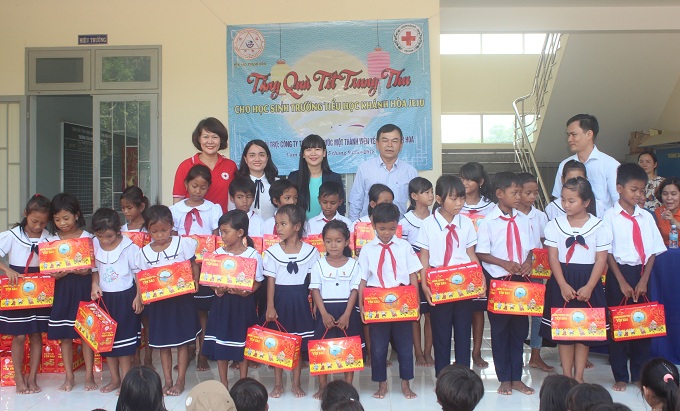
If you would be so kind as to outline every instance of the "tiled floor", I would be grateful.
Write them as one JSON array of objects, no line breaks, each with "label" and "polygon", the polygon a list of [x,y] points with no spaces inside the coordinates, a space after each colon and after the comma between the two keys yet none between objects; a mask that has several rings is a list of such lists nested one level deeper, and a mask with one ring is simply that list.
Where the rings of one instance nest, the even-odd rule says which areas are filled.
[{"label": "tiled floor", "polygon": [[[32,395],[15,395],[13,387],[0,388],[0,411],[42,410],[57,411],[88,411],[99,407],[111,411],[115,410],[117,399],[114,393],[84,392],[83,387],[84,373],[81,368],[76,374],[77,385],[71,393],[60,393],[57,388],[63,380],[63,375],[53,374],[39,374],[39,380],[44,392]],[[413,400],[405,400],[400,391],[396,358],[392,358],[394,364],[388,373],[388,381],[391,392],[384,400],[376,400],[371,397],[377,386],[370,379],[370,369],[355,374],[354,384],[360,394],[362,403],[367,410],[381,410],[406,411],[439,409],[434,392],[434,372],[432,368],[416,367],[414,380],[411,385],[419,397]],[[497,410],[516,411],[526,410],[537,411],[539,403],[538,391],[543,380],[548,373],[527,367],[524,370],[524,382],[536,389],[536,394],[528,396],[516,392],[511,396],[501,396],[496,393],[498,384],[493,367],[487,329],[482,353],[484,358],[492,364],[485,370],[475,369],[484,381],[485,395],[476,410],[485,411]],[[303,371],[302,382],[309,396],[296,400],[290,392],[290,373],[284,372],[287,393],[281,399],[270,399],[270,410],[319,411],[319,402],[310,396],[316,391],[317,379]],[[185,397],[189,389],[200,382],[217,378],[216,363],[211,363],[212,371],[195,372],[195,363],[191,363],[187,379],[187,388],[182,396],[165,398],[166,409],[180,411],[185,409]],[[586,371],[586,381],[601,384],[609,389],[613,381],[606,355],[591,354],[591,360],[596,367]],[[634,411],[649,410],[638,389],[630,384],[627,392],[621,393],[610,391],[615,402],[624,403]],[[273,386],[274,371],[261,366],[258,370],[251,370],[250,376],[259,380],[269,389]],[[551,366],[559,363],[557,349],[545,348],[543,357]],[[108,371],[95,374],[100,385],[108,380]],[[232,370],[229,377],[234,381],[238,376],[237,371]],[[160,372],[160,361],[155,353],[155,366]],[[529,353],[528,347],[525,351],[525,363],[528,363]]]}]

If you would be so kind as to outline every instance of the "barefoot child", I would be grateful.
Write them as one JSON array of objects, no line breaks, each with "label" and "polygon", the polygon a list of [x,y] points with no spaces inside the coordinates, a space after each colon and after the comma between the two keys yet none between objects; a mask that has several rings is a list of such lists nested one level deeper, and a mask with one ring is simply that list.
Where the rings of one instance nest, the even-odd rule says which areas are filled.
[{"label": "barefoot child", "polygon": [[[346,223],[340,220],[332,220],[325,225],[322,234],[326,252],[326,256],[317,261],[312,267],[310,287],[316,311],[316,326],[313,339],[332,338],[338,338],[346,336],[358,336],[362,335],[361,321],[358,313],[355,309],[358,288],[361,278],[361,274],[357,261],[351,257],[351,251],[349,247],[350,234]],[[327,375],[323,374],[319,376],[319,390],[314,395],[314,399],[320,399],[328,380]],[[344,372],[344,380],[352,385],[354,372]]]},{"label": "barefoot child", "polygon": [[[395,235],[399,219],[399,210],[395,204],[380,204],[375,206],[372,213],[372,223],[377,236],[363,247],[359,259],[359,264],[362,274],[362,279],[359,290],[359,301],[362,318],[364,310],[363,292],[366,287],[393,288],[403,285],[411,285],[417,289],[417,272],[421,270],[422,266],[410,244]],[[390,338],[393,338],[398,357],[402,393],[407,400],[418,396],[410,389],[410,382],[414,377],[413,354],[413,326],[411,321],[394,321],[396,322],[372,323],[368,325],[371,343],[372,380],[379,383],[378,390],[373,394],[374,398],[383,399],[387,393],[387,357]]]},{"label": "barefoot child", "polygon": [[[50,312],[50,308],[28,308],[16,310],[0,310],[0,334],[12,335],[12,345],[11,350],[15,373],[16,394],[39,393],[41,389],[36,380],[42,352],[42,338],[41,333],[47,331]],[[9,279],[9,284],[14,286],[24,274],[39,273],[38,244],[46,241],[49,234],[45,229],[50,217],[50,199],[36,193],[27,203],[24,210],[24,216],[20,223],[10,230],[0,233],[0,257],[7,257],[8,265],[0,260],[0,269]],[[28,333],[30,344],[30,370],[28,376],[21,373],[24,356],[25,337]]]}]

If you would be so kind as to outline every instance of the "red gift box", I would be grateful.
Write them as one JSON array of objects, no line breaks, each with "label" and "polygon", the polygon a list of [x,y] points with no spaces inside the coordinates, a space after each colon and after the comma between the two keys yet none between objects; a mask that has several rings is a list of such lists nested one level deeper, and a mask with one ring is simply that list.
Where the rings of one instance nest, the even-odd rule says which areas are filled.
[{"label": "red gift box", "polygon": [[112,351],[117,326],[117,322],[111,318],[105,306],[101,307],[98,303],[103,300],[99,299],[98,302],[91,301],[90,302],[82,301],[79,304],[74,327],[77,333],[81,336],[83,341],[97,353]]},{"label": "red gift box", "polygon": [[531,278],[542,278],[546,279],[551,277],[551,271],[548,256],[548,248],[537,248],[532,250],[533,257],[532,266],[532,271]]},{"label": "red gift box", "polygon": [[12,335],[6,335],[0,334],[0,351],[9,351],[11,348],[13,337]]},{"label": "red gift box", "polygon": [[437,304],[462,300],[478,298],[485,288],[485,281],[481,267],[475,263],[427,269],[427,283],[432,293],[432,303]]},{"label": "red gift box", "polygon": [[607,338],[605,308],[591,308],[551,308],[551,335],[553,340],[560,341],[605,341]]},{"label": "red gift box", "polygon": [[199,263],[202,261],[204,254],[209,253],[213,253],[216,249],[216,236],[212,235],[186,235],[182,237],[190,238],[194,239],[197,243],[195,254],[196,258],[196,262]]},{"label": "red gift box", "polygon": [[[253,242],[253,247],[258,253],[262,254],[263,252],[263,238],[261,237],[250,237]],[[216,245],[215,250],[216,250],[225,246],[225,245],[220,236],[215,236],[216,241]],[[243,242],[244,246],[248,247],[247,241],[244,237]]]},{"label": "red gift box", "polygon": [[[287,333],[285,331],[278,331],[267,328],[263,326],[256,325],[248,328],[246,341],[244,351],[244,357],[257,362],[288,370],[293,370],[299,364],[302,339],[300,336]],[[280,329],[282,328],[278,322],[277,323]]]},{"label": "red gift box", "polygon": [[322,255],[326,253],[325,247],[322,236],[322,234],[315,234],[304,237],[302,241],[307,243],[311,245],[317,249]]},{"label": "red gift box", "polygon": [[103,370],[103,364],[106,363],[106,357],[102,357],[100,353],[94,353],[94,357],[93,370],[95,372],[102,372]]},{"label": "red gift box", "polygon": [[[0,387],[5,387],[16,386],[15,380],[15,372],[13,363],[11,353],[10,351],[0,351]],[[29,359],[29,350],[25,349],[24,354],[24,358],[22,366],[22,373],[26,374],[30,372]]]},{"label": "red gift box", "polygon": [[277,236],[279,235],[268,234],[264,234],[263,237],[263,245],[262,252],[266,251],[266,250],[272,246],[281,242],[281,239]]},{"label": "red gift box", "polygon": [[[355,251],[359,251],[363,246],[375,238],[375,231],[371,222],[357,222],[354,226],[354,237]],[[402,226],[398,225],[395,233],[398,238],[402,238]]]},{"label": "red gift box", "polygon": [[[64,374],[65,372],[63,357],[59,340],[49,340],[43,345],[41,365],[41,373],[55,373]],[[84,365],[84,357],[80,340],[74,340],[72,344],[72,351],[70,354],[72,357],[72,371],[76,370]]]},{"label": "red gift box", "polygon": [[54,296],[55,279],[47,275],[28,275],[18,280],[18,285],[9,285],[9,278],[5,277],[0,278],[0,309],[5,310],[12,310],[30,308],[52,307]]},{"label": "red gift box", "polygon": [[544,307],[546,286],[540,283],[512,281],[504,281],[497,279],[492,279],[490,283],[487,309],[490,312],[498,314],[542,316]]},{"label": "red gift box", "polygon": [[419,310],[420,302],[418,292],[414,286],[399,286],[401,287],[388,288],[368,287],[363,289],[364,309],[364,321],[367,323],[417,320],[420,315]]},{"label": "red gift box", "polygon": [[313,340],[310,340],[308,344],[309,361],[310,375],[316,375],[337,373],[355,371],[360,371],[364,369],[364,364],[360,336],[354,336],[350,337],[346,336],[341,338]]},{"label": "red gift box", "polygon": [[476,232],[478,232],[480,226],[482,222],[485,217],[485,215],[478,213],[461,212],[461,214],[462,214],[469,218],[472,222]]},{"label": "red gift box", "polygon": [[60,272],[94,268],[95,264],[92,240],[91,238],[75,238],[72,239],[38,243],[39,250],[40,274],[46,274]]},{"label": "red gift box", "polygon": [[257,267],[257,259],[245,258],[220,254],[205,254],[200,273],[199,284],[214,287],[224,287],[252,291],[254,286]]},{"label": "red gift box", "polygon": [[195,293],[196,287],[193,277],[191,263],[189,260],[160,267],[156,267],[146,270],[142,270],[137,273],[137,279],[140,289],[142,301],[145,304],[190,293]]},{"label": "red gift box", "polygon": [[666,336],[666,323],[664,306],[656,302],[647,302],[645,303],[628,305],[613,307],[609,307],[611,314],[612,336],[615,341],[623,341],[654,337]]},{"label": "red gift box", "polygon": [[139,247],[142,248],[147,245],[151,242],[151,238],[149,234],[144,232],[127,231],[129,232],[122,232],[122,234],[128,237],[135,244]]}]

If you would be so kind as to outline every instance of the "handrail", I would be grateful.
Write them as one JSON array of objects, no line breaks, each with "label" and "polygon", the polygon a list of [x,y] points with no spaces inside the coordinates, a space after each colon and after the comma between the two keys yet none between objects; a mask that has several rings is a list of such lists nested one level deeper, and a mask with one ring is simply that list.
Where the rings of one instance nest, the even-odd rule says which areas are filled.
[{"label": "handrail", "polygon": [[[534,154],[533,145],[535,134],[538,130],[537,124],[541,118],[541,113],[545,103],[545,96],[549,90],[548,86],[553,74],[553,68],[556,63],[557,53],[560,48],[561,33],[548,33],[546,37],[535,75],[531,92],[513,101],[513,107],[515,115],[515,130],[513,144],[517,160],[522,170],[536,176],[539,188],[538,206],[543,209],[548,204],[550,197],[542,177]],[[532,106],[528,112],[525,109],[525,103],[533,98]]]}]

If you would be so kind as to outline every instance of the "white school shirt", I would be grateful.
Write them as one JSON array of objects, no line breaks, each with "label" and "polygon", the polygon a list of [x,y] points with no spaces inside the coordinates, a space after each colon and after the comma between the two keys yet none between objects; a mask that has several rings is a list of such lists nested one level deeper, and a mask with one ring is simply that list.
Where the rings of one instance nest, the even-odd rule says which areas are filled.
[{"label": "white school shirt", "polygon": [[419,231],[422,226],[422,224],[425,219],[420,219],[414,212],[414,210],[411,210],[405,213],[403,218],[398,222],[402,227],[402,238],[410,243],[416,252],[420,251],[419,250],[420,246],[417,245],[418,235]]},{"label": "white school shirt", "polygon": [[274,234],[275,222],[275,217],[272,216],[272,217],[264,221],[262,227],[262,234]]},{"label": "white school shirt", "polygon": [[492,211],[496,204],[491,201],[483,196],[481,196],[479,202],[476,204],[469,204],[466,202],[460,212],[465,215],[472,214],[477,214],[485,216],[489,214]]},{"label": "white school shirt", "polygon": [[545,238],[545,233],[544,235],[545,228],[548,222],[548,218],[545,212],[536,209],[533,204],[528,214],[526,214],[530,221],[531,226],[534,231],[538,234],[540,240],[541,238]]},{"label": "white school shirt", "polygon": [[[395,258],[397,274],[395,274],[393,268],[389,251],[386,252],[384,262],[382,269],[382,276],[386,288],[391,288],[403,285],[410,285],[410,274],[420,271],[422,269],[422,265],[408,241],[399,238],[395,235],[390,241],[392,244],[390,248]],[[359,264],[362,275],[362,279],[366,281],[368,287],[382,287],[377,274],[380,257],[383,248],[380,240],[377,236],[365,245],[364,245],[359,256]]]},{"label": "white school shirt", "polygon": [[[548,218],[548,220],[552,220],[558,216],[562,216],[567,215],[561,204],[561,197],[558,197],[546,206],[545,212]],[[595,216],[601,219],[603,218],[605,213],[611,207],[607,207],[604,202],[601,201],[596,198],[595,200],[596,208],[596,212]]]},{"label": "white school shirt", "polygon": [[144,232],[144,233],[148,232],[146,228],[144,227],[142,227],[138,229],[128,229],[128,223],[125,223],[125,224],[121,226],[121,232]]},{"label": "white school shirt", "polygon": [[253,237],[262,237],[263,233],[264,226],[264,222],[260,216],[256,212],[251,210],[247,213],[249,220],[248,236]]},{"label": "white school shirt", "polygon": [[[306,231],[306,235],[321,234],[323,229],[327,222],[323,212],[318,215],[311,218],[307,221]],[[328,221],[338,220],[343,222],[347,224],[348,230],[352,225],[351,221],[347,218],[343,216],[336,211],[335,216]]]},{"label": "white school shirt", "polygon": [[[46,240],[50,242],[55,241],[59,241],[63,239],[57,233],[55,234],[49,234],[46,239]],[[95,238],[92,234],[85,230],[84,230],[78,238]]]},{"label": "white school shirt", "polygon": [[[312,266],[320,257],[318,250],[314,247],[307,243],[302,242],[302,246],[298,254],[286,254],[281,247],[279,242],[265,251],[263,261],[263,270],[265,276],[275,278],[275,284],[280,285],[300,285],[304,283],[311,270]],[[292,273],[287,270],[290,263],[296,264],[298,269],[297,274],[294,270]]]},{"label": "white school shirt", "polygon": [[[262,218],[263,221],[274,216],[276,208],[271,202],[270,196],[269,194],[270,184],[265,175],[259,178],[252,175],[250,175],[250,179],[255,183],[256,187],[255,200],[259,200],[259,208],[255,207],[257,201],[253,201],[250,210],[253,211]],[[261,186],[258,182],[258,179],[261,183]],[[278,181],[278,177],[274,179]]]},{"label": "white school shirt", "polygon": [[359,284],[361,280],[361,271],[357,260],[350,257],[342,267],[334,267],[329,264],[325,258],[320,258],[312,267],[309,289],[319,289],[321,296],[323,300],[335,300],[332,302],[346,302],[352,290],[358,290]]},{"label": "white school shirt", "polygon": [[614,206],[606,212],[603,221],[609,227],[613,234],[613,240],[610,254],[613,255],[617,263],[624,265],[629,265],[633,266],[642,264],[646,264],[650,256],[655,255],[659,255],[667,250],[655,221],[653,217],[650,213],[636,205],[632,215],[638,223],[640,229],[646,261],[642,262],[635,248],[633,241],[633,222],[621,215],[621,212],[625,212],[617,200]]},{"label": "white school shirt", "polygon": [[144,270],[154,267],[160,267],[169,265],[174,263],[181,262],[195,258],[195,251],[198,243],[193,239],[185,237],[173,236],[170,245],[165,249],[159,252],[154,251],[151,247],[152,243],[145,246],[139,250],[135,259],[135,263],[139,270]]},{"label": "white school shirt", "polygon": [[[37,250],[34,246],[42,242],[48,241],[49,233],[43,229],[40,238],[29,238],[23,229],[18,226],[7,231],[0,233],[0,257],[7,257],[7,264],[24,268],[30,255],[29,267],[39,267],[39,260]],[[19,274],[24,274],[22,270]]]},{"label": "white school shirt", "polygon": [[[478,232],[478,240],[476,248],[476,253],[486,253],[507,261],[511,261],[522,263],[526,261],[528,253],[534,248],[540,247],[540,240],[537,234],[531,229],[531,225],[528,217],[524,214],[512,208],[512,216],[516,216],[515,221],[517,225],[520,236],[521,252],[522,250],[521,261],[518,258],[518,246],[515,242],[514,237],[514,229],[512,232],[513,256],[509,256],[506,243],[507,237],[507,229],[509,222],[499,218],[505,215],[499,207],[495,207],[484,219],[484,223],[480,225]],[[482,265],[492,277],[497,278],[509,275],[501,266],[482,261]]]},{"label": "white school shirt", "polygon": [[134,283],[135,275],[139,270],[136,265],[135,260],[140,248],[136,245],[126,236],[122,236],[121,242],[114,250],[108,251],[102,249],[97,238],[93,239],[95,262],[95,268],[99,273],[99,285],[103,292],[118,292],[128,290]]},{"label": "white school shirt", "polygon": [[[173,216],[173,230],[180,235],[212,235],[214,230],[218,228],[218,221],[222,214],[222,209],[220,205],[204,199],[203,204],[195,207],[190,207],[186,205],[186,199],[176,203],[169,207]],[[195,215],[192,218],[192,224],[189,234],[185,229],[185,219],[187,214],[194,208],[198,210],[202,220],[202,226],[197,223]]]},{"label": "white school shirt", "polygon": [[463,264],[471,261],[466,249],[477,244],[477,234],[471,220],[465,216],[458,214],[453,217],[451,224],[455,225],[459,241],[453,240],[453,249],[449,261],[444,261],[444,257],[446,249],[446,239],[449,231],[446,226],[450,224],[446,220],[437,209],[435,212],[424,220],[420,230],[416,245],[421,248],[429,250],[429,266],[436,267]]},{"label": "white school shirt", "polygon": [[568,238],[580,235],[583,236],[588,249],[578,244],[576,245],[572,256],[569,263],[586,264],[594,264],[597,252],[611,250],[612,240],[612,231],[598,218],[589,214],[589,220],[581,227],[571,227],[566,216],[560,216],[549,222],[545,230],[545,246],[558,249],[558,258],[561,263],[566,263],[566,255],[568,250],[566,243]]},{"label": "white school shirt", "polygon": [[245,258],[251,258],[257,260],[257,264],[255,276],[255,281],[260,282],[264,281],[263,268],[263,263],[261,255],[255,249],[251,247],[247,247],[245,251],[238,255],[225,251],[223,247],[219,247],[215,252],[215,254],[222,255],[227,255],[240,257]]}]

